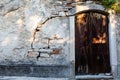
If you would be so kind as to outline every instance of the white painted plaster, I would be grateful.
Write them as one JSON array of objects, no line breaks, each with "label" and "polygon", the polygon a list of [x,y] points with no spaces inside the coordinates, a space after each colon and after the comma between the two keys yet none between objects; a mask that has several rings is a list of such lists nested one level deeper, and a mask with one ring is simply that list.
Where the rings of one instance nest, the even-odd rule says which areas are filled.
[{"label": "white painted plaster", "polygon": [[116,40],[116,27],[115,22],[114,15],[109,15],[109,43],[110,47],[109,45],[110,51],[110,57],[111,65],[117,65],[117,53]]}]

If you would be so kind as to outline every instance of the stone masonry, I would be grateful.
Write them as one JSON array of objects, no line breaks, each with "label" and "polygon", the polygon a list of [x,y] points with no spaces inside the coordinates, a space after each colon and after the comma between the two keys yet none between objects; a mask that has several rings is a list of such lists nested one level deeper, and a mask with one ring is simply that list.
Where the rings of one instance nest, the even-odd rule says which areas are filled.
[{"label": "stone masonry", "polygon": [[[69,17],[80,11],[87,9],[97,9],[104,10],[104,9],[101,5],[97,5],[94,3],[89,2],[89,1],[84,4],[85,3],[80,3],[78,4],[74,2],[78,0],[1,0],[0,3],[0,76],[17,76],[38,77],[42,77],[47,78],[51,77],[58,78],[70,78],[67,80],[75,80],[70,76],[74,76],[73,72],[73,68],[72,70],[74,64],[70,61],[70,42],[70,22]],[[120,41],[119,36],[120,38],[119,17],[120,16],[113,15],[114,19],[113,23],[115,23],[116,35],[116,39],[118,60],[117,63],[118,63],[117,68],[118,72],[116,77],[119,80],[120,73],[119,69],[120,67],[120,58],[119,60],[120,54],[120,49],[119,51],[120,46],[119,41]],[[81,5],[77,12],[76,9],[77,9],[76,5]],[[10,79],[6,79],[4,80],[8,80]],[[40,79],[43,80],[45,79]]]}]

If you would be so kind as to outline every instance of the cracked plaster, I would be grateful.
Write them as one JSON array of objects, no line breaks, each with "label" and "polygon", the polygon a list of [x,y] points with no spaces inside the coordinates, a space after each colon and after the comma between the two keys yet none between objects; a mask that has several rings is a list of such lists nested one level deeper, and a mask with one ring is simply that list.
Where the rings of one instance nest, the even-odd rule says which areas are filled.
[{"label": "cracked plaster", "polygon": [[[62,61],[64,65],[65,64],[67,63],[67,59],[66,58],[68,54],[65,52],[68,52],[68,49],[63,47],[67,47],[69,46],[67,42],[69,39],[69,30],[68,19],[67,17],[59,18],[60,17],[52,19],[46,22],[45,25],[43,25],[44,24],[43,22],[52,15],[54,14],[55,15],[57,14],[56,9],[57,8],[54,3],[54,2],[57,3],[57,1],[51,0],[27,0],[2,0],[0,3],[0,36],[1,34],[0,43],[0,61],[1,65],[14,64],[33,64],[33,63],[38,65],[45,64],[61,64]],[[36,54],[32,54],[29,58],[27,55],[29,55],[28,52],[30,50],[37,50],[47,47],[49,46],[50,49],[62,49],[62,53],[61,51],[59,56],[58,54],[55,55],[51,55],[51,57],[47,58],[39,58],[37,61],[36,56]],[[40,27],[38,32],[35,32],[36,28],[41,25],[40,23],[42,23],[43,27]],[[46,38],[50,38],[51,39],[48,45],[48,39]],[[56,37],[60,40],[55,39],[53,38]],[[61,11],[62,7],[59,7]],[[43,54],[42,54],[44,56],[48,56]],[[64,14],[65,13],[61,14],[64,15]],[[32,48],[31,46],[32,43]]]}]

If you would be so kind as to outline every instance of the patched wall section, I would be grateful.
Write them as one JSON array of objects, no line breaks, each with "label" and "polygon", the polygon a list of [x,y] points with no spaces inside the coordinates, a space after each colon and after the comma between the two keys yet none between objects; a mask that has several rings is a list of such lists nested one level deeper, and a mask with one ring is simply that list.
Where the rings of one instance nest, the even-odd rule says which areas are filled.
[{"label": "patched wall section", "polygon": [[[0,3],[0,11],[1,9],[0,18],[0,32],[1,36],[0,41],[1,42],[0,49],[1,58],[0,62],[3,64],[10,64],[10,62],[14,64],[25,63],[26,65],[29,61],[39,65],[40,64],[58,64],[60,60],[60,64],[66,62],[69,45],[68,46],[69,34],[69,27],[68,22],[69,22],[67,17],[61,17],[64,16],[66,15],[62,12],[63,10],[61,6],[57,7],[55,3],[58,3],[59,5],[59,2],[52,0],[36,0],[38,1],[33,0],[29,1],[30,0],[20,0],[22,1],[16,0],[5,0],[7,1],[2,0]],[[37,51],[39,52],[40,50],[41,55],[39,57],[39,53],[38,54]],[[49,53],[47,54],[42,54],[42,52],[45,53]],[[51,16],[55,16],[56,17],[51,18]],[[61,16],[59,17],[57,17],[54,15]],[[46,58],[41,58],[42,56]],[[61,11],[60,13],[57,12],[60,11]],[[54,55],[50,54],[53,53]]]},{"label": "patched wall section", "polygon": [[[19,76],[24,76],[24,75],[28,76],[55,77],[67,77],[70,75],[69,48],[69,23],[69,19],[65,14],[63,7],[61,7],[61,1],[51,0],[3,0],[0,3],[0,45],[0,63],[2,66],[0,67],[1,71],[1,75],[5,75],[7,76],[12,75]],[[14,74],[9,74],[12,72]]]},{"label": "patched wall section", "polygon": [[28,5],[26,5],[30,8],[27,8],[25,12],[26,18],[26,26],[31,33],[32,35],[30,40],[31,44],[31,49],[29,49],[29,53],[27,54],[27,58],[31,60],[35,61],[36,64],[45,65],[50,65],[57,64],[61,65],[62,64],[66,64],[67,59],[68,47],[69,49],[67,42],[69,39],[69,31],[68,18],[66,17],[50,17],[56,12],[55,9],[54,5],[52,5],[52,1],[42,1],[42,0],[38,2],[37,1],[28,3]]}]

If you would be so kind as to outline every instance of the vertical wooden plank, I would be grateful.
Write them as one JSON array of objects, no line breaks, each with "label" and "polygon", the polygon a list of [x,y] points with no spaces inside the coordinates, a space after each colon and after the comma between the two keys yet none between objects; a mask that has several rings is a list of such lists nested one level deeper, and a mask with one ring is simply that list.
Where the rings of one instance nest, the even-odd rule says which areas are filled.
[{"label": "vertical wooden plank", "polygon": [[[76,74],[93,74],[106,73],[110,73],[111,69],[110,68],[109,49],[109,40],[107,40],[109,36],[107,35],[108,33],[108,24],[107,26],[108,22],[107,15],[105,15],[101,13],[102,14],[95,12],[90,11],[85,13],[84,12],[77,15],[75,19],[76,19],[75,22],[76,20],[75,29],[75,54],[76,58],[75,56],[76,61],[75,62]],[[104,41],[103,39],[104,37]],[[96,40],[93,40],[94,39]]]}]

